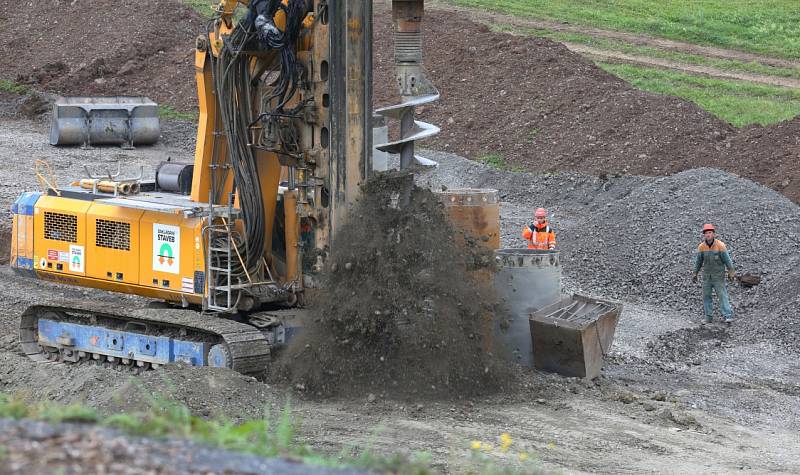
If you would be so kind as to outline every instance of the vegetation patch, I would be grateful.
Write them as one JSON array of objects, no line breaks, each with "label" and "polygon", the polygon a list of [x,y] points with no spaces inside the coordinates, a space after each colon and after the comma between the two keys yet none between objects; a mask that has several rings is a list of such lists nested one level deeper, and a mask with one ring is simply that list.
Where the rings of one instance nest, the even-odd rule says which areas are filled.
[{"label": "vegetation patch", "polygon": [[22,95],[29,94],[30,90],[27,86],[8,80],[4,79],[0,79],[0,90],[10,93]]},{"label": "vegetation patch", "polygon": [[177,120],[195,122],[198,118],[198,113],[187,113],[178,111],[171,106],[167,105],[159,105],[159,117],[166,119],[170,119]]},{"label": "vegetation patch", "polygon": [[[497,153],[490,154],[484,155],[477,159],[478,162],[499,170],[510,171],[521,173],[526,171],[523,168],[510,165],[502,155]],[[533,141],[535,137],[538,133],[540,129],[532,129],[528,137],[529,141]]]},{"label": "vegetation patch", "polygon": [[[22,398],[0,393],[0,419],[32,419],[55,423],[82,423],[97,424],[116,429],[131,435],[155,438],[173,437],[190,439],[217,448],[267,457],[284,457],[310,464],[337,467],[357,467],[384,473],[424,475],[438,472],[433,467],[430,454],[424,452],[384,456],[374,453],[369,443],[366,448],[348,447],[336,455],[328,455],[314,450],[302,442],[297,435],[301,421],[294,413],[288,399],[281,412],[272,416],[267,412],[263,418],[236,423],[222,418],[208,419],[193,415],[184,403],[159,395],[146,395],[149,404],[145,411],[115,414],[107,417],[99,415],[94,409],[78,404],[63,405],[46,401],[31,403]],[[471,448],[471,468],[466,473],[483,474],[527,474],[540,473],[538,462],[530,450],[511,451],[512,441],[509,435],[503,433],[495,451],[490,443],[485,443],[476,451],[474,441]],[[511,452],[519,458],[511,463],[505,459]],[[5,448],[0,445],[0,462],[6,455]]]},{"label": "vegetation patch", "polygon": [[205,17],[210,18],[214,15],[214,11],[212,4],[216,5],[220,2],[212,0],[184,0],[184,2],[190,6],[199,13]]},{"label": "vegetation patch", "polygon": [[800,6],[796,0],[766,0],[755,2],[751,0],[697,0],[690,2],[683,0],[616,0],[612,2],[599,2],[595,0],[447,0],[454,4],[486,9],[518,16],[566,22],[614,30],[645,34],[693,43],[733,49],[791,59],[800,59]]},{"label": "vegetation patch", "polygon": [[737,127],[742,127],[753,124],[768,125],[791,119],[800,113],[800,91],[794,89],[757,84],[741,81],[715,79],[666,70],[623,64],[597,63],[599,67],[629,82],[639,89],[655,93],[676,96],[693,102],[723,120]]},{"label": "vegetation patch", "polygon": [[583,45],[601,50],[635,56],[665,60],[681,64],[703,66],[730,72],[735,72],[800,79],[800,68],[784,68],[772,66],[753,61],[748,62],[730,59],[710,57],[675,51],[662,49],[650,46],[632,44],[622,41],[596,37],[586,34],[559,31],[536,28],[528,28],[502,24],[494,24],[490,27],[495,31],[549,38],[561,42]]}]

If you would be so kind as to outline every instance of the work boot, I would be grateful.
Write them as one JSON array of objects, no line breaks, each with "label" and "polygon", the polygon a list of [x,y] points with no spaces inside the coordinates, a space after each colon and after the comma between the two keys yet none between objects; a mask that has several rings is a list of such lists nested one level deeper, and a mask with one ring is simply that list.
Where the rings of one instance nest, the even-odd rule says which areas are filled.
[{"label": "work boot", "polygon": [[706,316],[702,323],[700,324],[704,325],[704,326],[712,323],[712,317],[710,316]]},{"label": "work boot", "polygon": [[726,326],[730,327],[732,323],[732,317],[729,316],[724,318],[724,322],[726,325]]}]

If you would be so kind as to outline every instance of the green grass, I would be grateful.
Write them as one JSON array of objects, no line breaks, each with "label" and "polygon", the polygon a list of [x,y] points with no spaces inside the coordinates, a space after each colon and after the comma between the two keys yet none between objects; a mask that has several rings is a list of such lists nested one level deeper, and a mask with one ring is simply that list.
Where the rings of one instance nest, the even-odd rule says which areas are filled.
[{"label": "green grass", "polygon": [[[184,2],[206,18],[212,18],[215,14],[215,7],[219,4],[219,0],[184,0]],[[247,14],[247,8],[240,3],[235,8],[233,17],[235,21],[241,20]]]},{"label": "green grass", "polygon": [[175,110],[172,106],[166,105],[159,105],[159,115],[161,118],[178,120],[194,122],[198,119],[198,113],[188,113],[182,112]]},{"label": "green grass", "polygon": [[129,434],[154,438],[174,437],[191,439],[213,447],[267,457],[285,457],[311,464],[338,467],[352,466],[393,473],[426,474],[432,472],[427,454],[380,456],[370,451],[351,447],[334,456],[316,452],[300,441],[297,434],[301,421],[294,414],[288,400],[282,411],[274,417],[267,413],[263,418],[236,423],[222,418],[208,419],[193,415],[185,404],[159,395],[154,396],[146,395],[147,409],[139,412],[115,414],[107,417],[100,416],[95,410],[79,404],[61,405],[47,401],[30,403],[21,398],[0,393],[0,418],[41,420],[53,423],[94,423],[116,429]]},{"label": "green grass", "polygon": [[711,67],[724,71],[765,75],[800,79],[800,68],[787,68],[775,67],[756,62],[747,62],[729,59],[708,57],[675,51],[665,50],[648,46],[630,44],[620,41],[594,37],[584,34],[532,28],[526,28],[496,24],[490,27],[496,31],[551,38],[556,41],[579,44],[606,51],[616,52],[649,58],[661,59],[683,64]]},{"label": "green grass", "polygon": [[800,114],[800,90],[756,84],[740,81],[733,81],[709,78],[660,69],[621,64],[597,63],[599,67],[629,82],[639,89],[655,93],[677,96],[695,103],[711,113],[737,127],[754,124],[767,125],[790,119]]},{"label": "green grass", "polygon": [[[525,170],[508,164],[506,160],[502,155],[495,153],[482,156],[477,159],[478,162],[499,170],[519,172],[524,172]],[[537,133],[538,135],[538,129],[532,129],[532,130],[529,136],[531,142]]]},{"label": "green grass", "polygon": [[506,13],[517,16],[567,22],[615,30],[644,34],[705,45],[710,45],[792,59],[800,59],[800,3],[796,0],[659,0],[462,0],[447,0],[452,3]]},{"label": "green grass", "polygon": [[[73,422],[94,423],[134,435],[155,438],[175,437],[191,439],[213,447],[267,457],[284,457],[311,464],[335,467],[356,467],[382,473],[423,475],[438,472],[433,467],[430,453],[419,452],[412,455],[398,454],[388,456],[376,455],[369,442],[365,448],[351,446],[332,456],[315,451],[303,443],[297,436],[301,421],[294,413],[288,401],[280,412],[273,417],[267,412],[263,418],[236,422],[220,418],[207,419],[193,415],[184,403],[159,395],[150,395],[143,391],[147,409],[137,412],[115,414],[107,417],[99,415],[95,410],[78,404],[62,405],[46,401],[31,403],[19,398],[0,392],[0,418],[44,420],[55,423]],[[463,472],[473,474],[508,475],[540,474],[539,462],[530,448],[514,443],[506,433],[499,438],[504,442],[495,448],[485,443],[479,451],[474,448],[469,456],[469,468]],[[7,454],[0,446],[0,461]]]},{"label": "green grass", "polygon": [[9,80],[4,79],[0,79],[0,90],[10,93],[22,95],[27,94],[31,91],[27,86],[20,84],[14,82]]},{"label": "green grass", "polygon": [[164,437],[173,437],[190,438],[215,447],[269,457],[284,456],[302,459],[312,459],[318,463],[324,460],[295,438],[299,423],[293,416],[289,403],[275,419],[268,414],[264,418],[252,420],[237,424],[223,419],[205,419],[191,414],[189,409],[182,403],[159,396],[150,399],[148,410],[143,412],[115,414],[103,420],[103,424],[136,435],[159,438]]},{"label": "green grass", "polygon": [[212,17],[214,13],[212,6],[212,1],[214,4],[218,3],[218,0],[184,0],[184,2],[190,6],[199,13],[204,16],[208,18]]},{"label": "green grass", "polygon": [[533,128],[528,132],[527,141],[530,144],[534,142],[536,137],[538,136],[541,131],[541,129],[537,127],[538,128]]}]

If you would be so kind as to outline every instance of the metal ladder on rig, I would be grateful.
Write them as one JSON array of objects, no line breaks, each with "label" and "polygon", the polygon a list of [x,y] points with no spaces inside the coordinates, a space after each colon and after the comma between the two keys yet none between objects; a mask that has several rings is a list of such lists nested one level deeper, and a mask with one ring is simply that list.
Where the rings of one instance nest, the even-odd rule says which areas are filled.
[{"label": "metal ladder on rig", "polygon": [[208,249],[206,260],[207,294],[204,300],[204,309],[220,312],[236,312],[236,299],[234,293],[234,284],[232,272],[232,260],[238,258],[233,248],[233,229],[235,221],[234,217],[235,209],[230,205],[226,207],[214,207],[212,202],[208,205],[208,224],[205,228],[206,238]]}]

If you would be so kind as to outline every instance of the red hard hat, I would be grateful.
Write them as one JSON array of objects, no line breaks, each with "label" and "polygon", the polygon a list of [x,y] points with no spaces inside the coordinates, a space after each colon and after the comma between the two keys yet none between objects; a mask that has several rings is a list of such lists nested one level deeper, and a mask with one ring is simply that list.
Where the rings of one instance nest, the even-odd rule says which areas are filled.
[{"label": "red hard hat", "polygon": [[715,231],[715,227],[713,224],[707,223],[703,225],[702,232],[704,233],[707,231]]},{"label": "red hard hat", "polygon": [[537,217],[546,217],[547,213],[545,209],[543,208],[540,208],[536,209],[534,216]]}]

